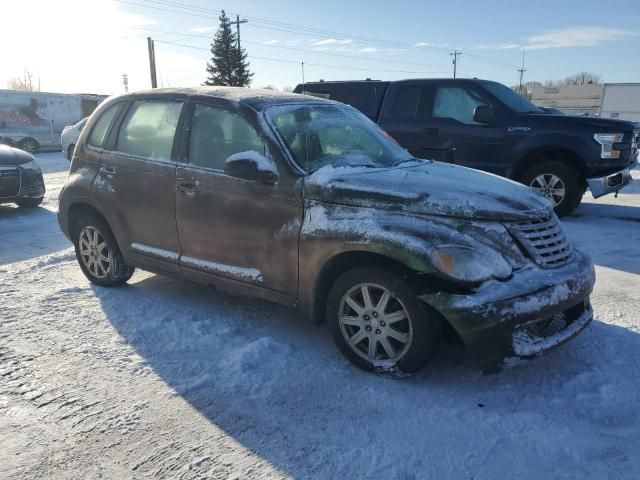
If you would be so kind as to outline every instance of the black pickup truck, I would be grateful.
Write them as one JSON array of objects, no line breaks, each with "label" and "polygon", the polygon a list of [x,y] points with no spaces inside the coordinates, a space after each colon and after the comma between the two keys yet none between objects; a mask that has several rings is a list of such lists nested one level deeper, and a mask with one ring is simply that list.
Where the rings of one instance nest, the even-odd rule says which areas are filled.
[{"label": "black pickup truck", "polygon": [[360,110],[416,157],[458,164],[486,171],[512,179],[537,189],[551,201],[558,216],[568,215],[577,207],[588,186],[595,198],[620,190],[631,181],[630,170],[638,160],[638,142],[640,135],[640,125],[624,121],[596,118],[553,115],[537,107],[504,85],[491,81],[472,79],[418,79],[389,82],[369,81],[315,82],[297,86],[294,92],[340,101]]}]

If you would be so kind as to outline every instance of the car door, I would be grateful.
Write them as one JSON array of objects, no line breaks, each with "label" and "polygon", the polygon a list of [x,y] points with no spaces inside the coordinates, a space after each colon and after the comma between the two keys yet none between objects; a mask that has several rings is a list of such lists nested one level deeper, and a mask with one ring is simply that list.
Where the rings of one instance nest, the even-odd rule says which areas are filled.
[{"label": "car door", "polygon": [[412,154],[416,158],[450,161],[449,156],[452,151],[452,147],[433,141],[438,131],[432,124],[430,116],[425,114],[431,107],[430,91],[423,81],[413,82],[402,82],[392,83],[380,116],[379,126]]},{"label": "car door", "polygon": [[174,198],[177,145],[175,138],[184,102],[180,100],[160,98],[156,97],[132,101],[120,116],[119,127],[112,130],[107,145],[100,158],[101,167],[93,185],[93,195],[109,215],[111,225],[125,256],[135,264],[140,264],[152,270],[159,270],[179,275],[179,264],[180,246],[176,227]]},{"label": "car door", "polygon": [[[501,161],[504,150],[504,128],[501,121],[503,113],[498,105],[485,93],[470,83],[456,83],[452,82],[432,86],[428,95],[429,99],[426,109],[426,116],[431,126],[430,134],[427,140],[432,147],[441,149],[447,152],[440,160],[495,173],[501,173],[500,169]],[[484,124],[474,121],[475,108],[481,105],[490,106],[496,115],[496,122],[492,124]]]},{"label": "car door", "polygon": [[[293,303],[297,292],[298,254],[298,239],[302,216],[302,197],[300,182],[283,167],[284,160],[275,144],[266,143],[255,118],[256,113],[232,102],[218,99],[193,101],[190,106],[183,143],[184,162],[178,165],[175,198],[178,231],[182,248],[181,266],[184,277],[215,284],[219,288],[259,296],[285,303]],[[232,177],[224,172],[225,161],[230,155],[251,150],[271,156],[279,166],[280,180],[274,185]]]}]

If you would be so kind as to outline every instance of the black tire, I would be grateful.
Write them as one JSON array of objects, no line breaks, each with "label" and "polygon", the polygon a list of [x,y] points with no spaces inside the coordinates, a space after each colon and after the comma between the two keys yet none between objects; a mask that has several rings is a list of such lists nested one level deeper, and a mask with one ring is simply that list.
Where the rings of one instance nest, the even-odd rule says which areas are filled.
[{"label": "black tire", "polygon": [[[378,268],[356,268],[345,273],[337,279],[329,292],[326,311],[327,319],[332,336],[338,348],[345,357],[356,366],[366,371],[392,372],[398,370],[404,373],[413,373],[422,368],[435,355],[441,334],[440,318],[427,306],[417,298],[409,286],[397,275]],[[395,359],[386,359],[372,361],[364,357],[362,351],[359,355],[350,345],[342,330],[348,328],[340,322],[341,308],[344,308],[343,298],[362,284],[367,284],[374,288],[378,286],[388,290],[391,296],[387,309],[395,312],[392,303],[403,308],[408,316],[407,321],[411,326],[410,341],[403,345],[403,355]],[[391,328],[391,324],[387,325],[380,321],[381,315],[375,320],[370,316],[370,325],[365,324],[369,329],[369,339],[380,329]],[[376,349],[383,355],[386,349],[375,340]],[[367,315],[363,314],[361,318],[363,322]],[[370,342],[367,337],[367,349]],[[372,301],[380,302],[372,297]]]},{"label": "black tire", "polygon": [[68,147],[67,152],[68,160],[71,161],[72,159],[75,147],[75,146],[76,145],[72,144]]},{"label": "black tire", "polygon": [[554,210],[556,214],[560,217],[566,216],[572,213],[580,203],[585,191],[584,186],[576,170],[572,167],[561,162],[555,161],[546,161],[534,166],[524,173],[521,179],[521,183],[537,189],[543,193],[543,189],[537,188],[543,185],[537,179],[543,178],[548,180],[554,177],[558,178],[562,183],[564,187],[564,194],[561,199],[557,196],[552,196],[551,192],[547,190],[548,197],[552,203],[556,203]]},{"label": "black tire", "polygon": [[[76,257],[82,271],[88,280],[93,283],[105,287],[117,287],[122,285],[128,281],[133,274],[135,269],[126,263],[122,255],[114,236],[106,223],[100,219],[92,216],[84,216],[77,221],[73,229],[73,240],[75,248]],[[89,232],[95,229],[101,236],[106,246],[94,254],[101,255],[108,251],[107,257],[110,259],[109,268],[103,269],[105,273],[103,277],[98,269],[94,273],[86,263],[81,252],[81,236],[85,230]]]},{"label": "black tire", "polygon": [[18,143],[18,148],[19,148],[29,153],[34,154],[39,153],[40,147],[39,143],[35,140],[31,138],[26,138]]},{"label": "black tire", "polygon": [[16,204],[21,208],[34,208],[40,205],[43,201],[43,197],[39,197],[41,198],[27,198],[16,201]]}]

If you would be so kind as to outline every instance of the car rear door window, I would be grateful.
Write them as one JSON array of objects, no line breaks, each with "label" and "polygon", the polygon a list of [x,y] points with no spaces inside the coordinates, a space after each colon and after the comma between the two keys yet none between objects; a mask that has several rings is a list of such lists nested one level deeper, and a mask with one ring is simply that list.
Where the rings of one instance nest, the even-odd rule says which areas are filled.
[{"label": "car rear door window", "polygon": [[419,116],[421,95],[423,87],[419,85],[408,85],[398,87],[391,106],[391,112],[393,116],[400,118],[415,118]]},{"label": "car rear door window", "polygon": [[233,154],[248,151],[254,151],[264,154],[265,149],[263,141],[257,131],[239,114],[220,108],[208,105],[196,104],[194,110],[192,120],[188,159],[190,164],[219,171],[224,170],[225,161]]},{"label": "car rear door window", "polygon": [[435,118],[449,118],[464,124],[473,125],[479,125],[473,119],[475,108],[481,105],[488,105],[488,102],[481,97],[478,93],[470,89],[459,87],[439,87],[435,94],[433,105],[432,116]]},{"label": "car rear door window", "polygon": [[119,103],[114,105],[113,105],[105,110],[97,121],[88,139],[88,144],[93,147],[99,148],[103,148],[110,126],[117,115],[120,111],[124,103]]},{"label": "car rear door window", "polygon": [[166,161],[170,160],[175,135],[183,103],[176,101],[143,101],[134,102],[127,114],[120,129],[116,146],[117,151],[134,156]]}]

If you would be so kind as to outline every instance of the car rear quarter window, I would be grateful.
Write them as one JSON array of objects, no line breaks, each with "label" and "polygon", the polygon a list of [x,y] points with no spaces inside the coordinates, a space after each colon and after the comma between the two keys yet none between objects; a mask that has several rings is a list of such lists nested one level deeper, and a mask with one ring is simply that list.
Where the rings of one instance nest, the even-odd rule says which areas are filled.
[{"label": "car rear quarter window", "polygon": [[196,104],[194,110],[192,120],[188,159],[190,164],[206,168],[223,171],[226,159],[239,152],[254,151],[264,154],[265,146],[260,136],[250,123],[239,114],[213,106]]},{"label": "car rear quarter window", "polygon": [[175,135],[183,103],[178,101],[161,101],[142,100],[133,103],[128,112],[120,128],[116,145],[116,150],[133,156],[166,161],[170,160]]},{"label": "car rear quarter window", "polygon": [[120,111],[124,103],[119,103],[114,105],[113,105],[105,110],[97,121],[92,130],[88,140],[88,144],[93,147],[99,148],[103,148],[105,143],[109,128],[115,118]]}]

